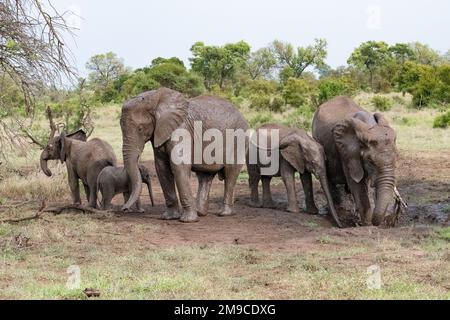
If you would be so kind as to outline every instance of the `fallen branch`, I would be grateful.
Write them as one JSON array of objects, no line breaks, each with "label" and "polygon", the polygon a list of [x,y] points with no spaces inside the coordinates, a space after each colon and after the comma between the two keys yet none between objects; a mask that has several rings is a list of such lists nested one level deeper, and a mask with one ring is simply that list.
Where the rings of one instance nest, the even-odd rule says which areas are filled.
[{"label": "fallen branch", "polygon": [[26,217],[18,219],[12,219],[0,220],[0,223],[13,224],[19,223],[27,221],[35,220],[36,219],[40,219],[42,215],[45,211],[44,210],[46,206],[46,204],[45,200],[43,200],[39,209],[33,216]]},{"label": "fallen branch", "polygon": [[53,213],[56,215],[60,215],[61,214],[65,211],[71,211],[69,210],[84,212],[82,213],[101,214],[105,213],[105,211],[101,211],[93,208],[81,205],[77,205],[73,204],[72,205],[62,206],[63,207],[48,208],[44,210],[44,212]]}]

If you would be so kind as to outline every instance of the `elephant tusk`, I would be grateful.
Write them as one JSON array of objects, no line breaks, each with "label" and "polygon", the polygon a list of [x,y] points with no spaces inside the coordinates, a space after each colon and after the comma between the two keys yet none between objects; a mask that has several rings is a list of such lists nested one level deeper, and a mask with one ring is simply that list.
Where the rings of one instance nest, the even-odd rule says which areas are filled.
[{"label": "elephant tusk", "polygon": [[405,210],[408,209],[408,206],[401,196],[397,188],[398,187],[394,187],[394,191],[396,199],[396,200]]}]

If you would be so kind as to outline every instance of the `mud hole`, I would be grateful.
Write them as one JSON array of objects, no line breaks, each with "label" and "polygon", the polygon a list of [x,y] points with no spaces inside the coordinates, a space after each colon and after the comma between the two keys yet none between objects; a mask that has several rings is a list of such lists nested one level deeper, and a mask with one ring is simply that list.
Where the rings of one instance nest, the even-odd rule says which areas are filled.
[{"label": "mud hole", "polygon": [[[293,250],[306,249],[310,246],[315,246],[328,236],[338,237],[359,236],[366,238],[374,238],[380,235],[392,237],[402,237],[412,227],[423,225],[430,227],[437,225],[449,226],[450,202],[449,194],[450,186],[450,178],[449,153],[434,156],[418,157],[417,155],[403,154],[399,164],[398,185],[400,192],[410,207],[401,217],[397,228],[389,229],[367,228],[353,228],[338,230],[326,213],[326,202],[318,183],[315,183],[316,193],[315,197],[321,213],[315,217],[302,212],[298,214],[292,214],[284,211],[287,201],[284,185],[280,182],[274,182],[271,189],[278,206],[274,209],[253,208],[248,206],[250,195],[247,181],[241,179],[236,188],[236,216],[224,218],[216,216],[222,207],[223,184],[216,179],[212,188],[210,202],[210,212],[208,216],[200,219],[200,223],[190,224],[183,224],[176,221],[160,221],[159,216],[164,212],[164,200],[161,188],[158,183],[152,161],[145,164],[152,169],[155,200],[155,207],[150,207],[148,194],[143,192],[142,199],[146,213],[140,214],[116,215],[107,219],[115,224],[118,233],[129,234],[130,225],[138,225],[150,229],[148,233],[143,232],[139,235],[149,246],[171,246],[179,244],[207,246],[215,244],[234,245],[249,245],[263,249],[282,250]],[[297,181],[301,205],[305,205],[301,184]],[[113,200],[118,209],[123,202],[121,195]],[[197,188],[196,178],[192,177],[192,189],[195,194]],[[327,247],[332,250],[333,245]]]}]

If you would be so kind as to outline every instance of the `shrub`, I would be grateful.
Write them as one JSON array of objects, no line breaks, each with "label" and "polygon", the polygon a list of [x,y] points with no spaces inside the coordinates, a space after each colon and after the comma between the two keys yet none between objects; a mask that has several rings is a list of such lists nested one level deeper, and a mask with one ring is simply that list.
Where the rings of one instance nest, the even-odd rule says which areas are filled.
[{"label": "shrub", "polygon": [[374,96],[372,99],[372,103],[378,111],[388,111],[392,109],[393,104],[391,100],[389,98],[381,96]]},{"label": "shrub", "polygon": [[449,111],[435,118],[433,126],[435,128],[440,128],[444,129],[450,127],[450,111]]},{"label": "shrub", "polygon": [[337,96],[345,95],[349,96],[353,95],[356,90],[356,85],[354,85],[352,80],[348,78],[325,78],[320,80],[318,89],[319,91],[319,104],[322,104],[328,101]]},{"label": "shrub", "polygon": [[263,113],[259,113],[255,116],[250,119],[249,124],[251,128],[255,128],[255,129],[265,124],[273,122],[273,117],[271,113],[269,112],[261,112]]},{"label": "shrub", "polygon": [[293,78],[287,79],[287,81],[283,89],[283,97],[286,103],[294,107],[300,107],[306,105],[312,105],[316,104],[317,100],[317,88],[315,80],[300,79]]},{"label": "shrub", "polygon": [[302,106],[304,107],[298,108],[291,114],[282,121],[283,124],[287,126],[297,128],[301,128],[305,130],[309,130],[311,129],[312,121],[314,115],[314,111],[310,107],[306,106]]},{"label": "shrub", "polygon": [[271,81],[260,79],[249,82],[248,87],[242,91],[242,95],[248,99],[250,103],[250,107],[256,110],[270,110],[276,112],[281,111],[284,101],[278,93],[278,85],[275,81]]}]

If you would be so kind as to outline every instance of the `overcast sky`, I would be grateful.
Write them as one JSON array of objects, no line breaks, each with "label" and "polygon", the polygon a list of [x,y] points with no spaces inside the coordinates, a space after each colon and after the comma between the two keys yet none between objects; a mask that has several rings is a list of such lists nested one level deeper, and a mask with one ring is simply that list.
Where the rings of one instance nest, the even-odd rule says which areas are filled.
[{"label": "overcast sky", "polygon": [[126,65],[136,68],[148,65],[152,59],[159,56],[166,57],[178,56],[187,62],[190,55],[190,47],[197,41],[218,45],[245,40],[255,49],[265,46],[275,39],[291,42],[297,46],[311,44],[315,38],[325,38],[329,44],[328,49],[329,53],[327,61],[333,67],[344,65],[351,52],[362,42],[370,40],[383,40],[389,43],[421,41],[442,52],[450,50],[450,0],[376,0],[372,1],[360,0],[311,0],[307,1],[281,0],[163,0],[159,1],[129,0],[52,0],[60,11],[70,10],[82,18],[73,15],[68,21],[79,28],[76,38],[76,44],[72,49],[81,74],[85,74],[84,63],[94,54],[112,51],[124,59]]}]

